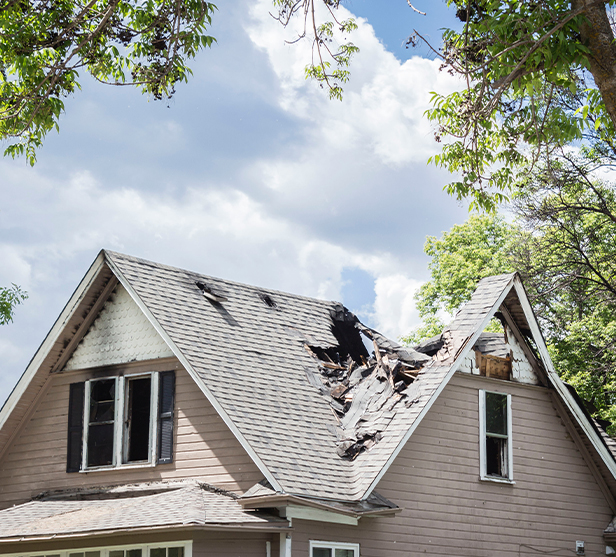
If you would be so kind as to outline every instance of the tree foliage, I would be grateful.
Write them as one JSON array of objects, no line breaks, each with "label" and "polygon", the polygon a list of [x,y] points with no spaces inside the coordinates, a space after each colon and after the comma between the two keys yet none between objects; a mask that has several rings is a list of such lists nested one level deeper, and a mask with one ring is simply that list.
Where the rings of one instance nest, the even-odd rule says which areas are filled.
[{"label": "tree foliage", "polygon": [[[340,0],[283,0],[273,0],[275,6],[278,11],[277,19],[284,27],[288,26],[293,19],[299,17],[302,21],[302,29],[296,37],[288,42],[293,43],[309,37],[312,43],[312,59],[305,69],[306,77],[315,80],[328,89],[330,98],[342,100],[342,84],[348,81],[350,73],[348,69],[351,59],[360,49],[350,41],[338,41],[337,37],[344,37],[358,28],[355,21],[352,17],[344,20],[337,17],[336,12],[340,5]],[[323,9],[327,19],[322,21],[317,11]]]},{"label": "tree foliage", "polygon": [[10,287],[0,287],[0,325],[9,324],[13,319],[15,307],[20,304],[28,297],[27,293],[20,289],[17,285],[14,284]]},{"label": "tree foliage", "polygon": [[596,2],[589,0],[503,0],[447,0],[463,23],[462,31],[446,30],[441,55],[445,68],[464,78],[464,88],[449,95],[432,94],[433,108],[426,114],[436,125],[436,138],[443,143],[442,152],[431,159],[455,173],[460,177],[447,186],[448,191],[459,198],[471,196],[474,206],[491,209],[506,199],[516,184],[528,171],[528,165],[550,156],[553,151],[569,144],[586,140],[588,132],[611,148],[616,118],[616,47],[608,15],[614,1]]},{"label": "tree foliage", "polygon": [[[599,178],[596,156],[562,155],[558,161],[543,161],[534,174],[528,176],[512,207],[514,222],[510,223],[496,215],[471,216],[466,223],[454,227],[440,239],[430,238],[426,244],[426,251],[431,257],[431,279],[418,291],[417,298],[425,329],[413,332],[409,340],[417,342],[421,333],[433,333],[435,321],[443,311],[452,313],[468,300],[479,279],[485,276],[516,270],[520,272],[548,345],[555,366],[561,377],[575,386],[580,394],[595,410],[598,417],[616,422],[616,186],[610,182]],[[476,255],[469,242],[478,246]]]},{"label": "tree foliage", "polygon": [[100,82],[115,85],[134,85],[156,99],[171,97],[176,83],[187,80],[190,70],[186,64],[201,48],[211,46],[214,39],[206,33],[215,5],[201,0],[0,0],[0,138],[11,141],[5,153],[14,156],[25,154],[30,164],[34,163],[36,150],[50,130],[58,128],[65,97],[80,88],[81,73],[87,72]]}]

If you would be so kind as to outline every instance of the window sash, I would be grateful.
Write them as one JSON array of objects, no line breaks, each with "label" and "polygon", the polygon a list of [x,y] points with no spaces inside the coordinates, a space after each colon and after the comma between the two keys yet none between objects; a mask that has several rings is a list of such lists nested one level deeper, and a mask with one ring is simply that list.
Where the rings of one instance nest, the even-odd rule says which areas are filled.
[{"label": "window sash", "polygon": [[[122,376],[97,378],[85,381],[82,458],[82,464],[81,471],[90,471],[100,469],[107,469],[125,466],[152,466],[156,464],[157,446],[157,433],[159,372],[149,372]],[[125,426],[127,418],[128,406],[128,384],[131,380],[150,377],[150,421],[148,429],[148,460],[128,461],[128,450],[129,436]],[[111,380],[115,381],[114,419],[103,422],[90,422],[92,385],[98,381]],[[89,459],[88,454],[90,427],[111,425],[113,423],[113,455],[111,464],[99,465],[88,465]]]},{"label": "window sash", "polygon": [[[479,390],[479,413],[480,437],[479,441],[480,465],[480,479],[495,481],[513,482],[512,433],[512,424],[511,395],[507,393],[501,393],[483,390]],[[486,432],[486,393],[504,396],[507,396],[506,405],[506,421],[507,435]],[[486,442],[487,438],[502,439],[506,440],[506,454],[504,460],[504,464],[506,467],[506,474],[502,476],[490,475],[487,474],[487,451]]]},{"label": "window sash", "polygon": [[310,546],[310,556],[308,557],[313,557],[314,549],[330,549],[330,557],[336,557],[337,550],[348,551],[353,551],[353,557],[359,557],[360,553],[360,547],[358,543],[352,543],[330,542],[324,541],[310,540],[309,544]]}]

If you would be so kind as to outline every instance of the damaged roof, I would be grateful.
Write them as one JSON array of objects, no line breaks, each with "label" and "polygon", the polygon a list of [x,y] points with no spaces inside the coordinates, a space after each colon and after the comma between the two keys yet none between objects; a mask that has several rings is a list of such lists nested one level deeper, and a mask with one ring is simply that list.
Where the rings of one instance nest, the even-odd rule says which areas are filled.
[{"label": "damaged roof", "polygon": [[0,511],[0,540],[5,542],[49,536],[59,537],[80,534],[102,534],[118,530],[133,530],[178,527],[204,527],[218,525],[250,527],[257,529],[288,529],[288,521],[265,513],[244,511],[237,501],[238,496],[195,481],[161,482],[145,484],[91,489],[75,489],[41,494],[32,501]]},{"label": "damaged roof", "polygon": [[[402,346],[363,325],[340,304],[231,282],[104,250],[72,298],[76,309],[83,297],[93,312],[111,292],[114,279],[123,285],[261,470],[273,492],[341,502],[368,501],[376,485],[472,347],[498,352],[498,338],[480,335],[496,311],[502,311],[524,333],[540,337],[531,311],[521,305],[519,296],[525,296],[515,273],[482,279],[473,296],[436,341],[417,350]],[[36,396],[26,388],[30,381],[35,387],[46,380],[39,374],[58,367],[78,340],[78,331],[87,329],[88,317],[80,324],[72,325],[77,310],[65,310],[12,395],[15,417],[4,407],[0,413],[1,435],[8,420],[15,421],[26,405],[14,403],[25,393],[30,399]],[[99,301],[88,294],[94,287],[100,289]],[[54,331],[66,331],[70,325],[72,339]],[[601,439],[591,439],[600,452]],[[587,420],[569,406],[578,420]],[[543,361],[549,364],[549,354],[541,355]],[[563,387],[562,397],[570,396]]]}]

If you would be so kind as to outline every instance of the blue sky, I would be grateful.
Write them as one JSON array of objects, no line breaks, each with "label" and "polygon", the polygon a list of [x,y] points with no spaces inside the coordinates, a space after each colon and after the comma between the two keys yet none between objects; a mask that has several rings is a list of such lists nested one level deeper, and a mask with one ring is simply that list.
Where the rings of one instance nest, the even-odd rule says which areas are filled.
[{"label": "blue sky", "polygon": [[348,0],[345,8],[361,19],[353,40],[361,48],[342,102],[331,101],[318,85],[304,80],[303,69],[309,58],[309,44],[287,45],[294,30],[281,28],[268,14],[272,4],[266,0],[237,0],[229,5],[220,4],[211,31],[219,42],[193,62],[194,77],[168,102],[155,102],[129,88],[105,87],[85,79],[82,92],[67,100],[59,134],[50,134],[33,169],[22,160],[0,159],[0,284],[18,283],[30,293],[30,299],[17,310],[14,324],[0,328],[0,399],[4,400],[99,250],[106,248],[220,277],[311,296],[341,300],[368,323],[395,338],[419,323],[412,295],[429,274],[422,248],[427,235],[437,235],[466,219],[467,209],[441,191],[449,176],[425,162],[438,148],[423,114],[432,90],[448,91],[459,85],[440,68],[427,48],[405,49],[404,42],[414,28],[438,41],[440,27],[456,23],[444,2],[425,0],[414,5],[429,14],[424,17],[413,12],[404,0]]}]

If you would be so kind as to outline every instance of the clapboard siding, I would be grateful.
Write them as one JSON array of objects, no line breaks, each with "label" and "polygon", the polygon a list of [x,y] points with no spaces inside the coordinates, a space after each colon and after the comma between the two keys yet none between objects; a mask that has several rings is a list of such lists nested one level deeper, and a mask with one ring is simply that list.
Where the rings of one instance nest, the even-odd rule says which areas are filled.
[{"label": "clapboard siding", "polygon": [[[319,524],[315,522],[294,520],[293,557],[308,557],[309,540],[360,543],[362,557],[406,557],[412,555],[492,557],[516,557],[541,554],[527,545],[557,557],[571,556],[575,551],[575,540],[585,540],[587,556],[606,555],[602,532],[612,518],[612,513],[596,481],[553,405],[550,391],[540,387],[527,387],[508,382],[456,374],[377,486],[376,491],[402,507],[403,511],[394,518],[362,519],[358,527]],[[479,433],[478,392],[480,388],[512,394],[514,486],[479,480]]]},{"label": "clapboard siding", "polygon": [[[23,502],[45,490],[84,486],[104,485],[163,479],[195,478],[231,491],[244,492],[263,477],[246,452],[185,370],[176,362],[167,369],[176,368],[175,437],[174,462],[150,468],[99,471],[87,473],[66,473],[67,416],[69,384],[91,377],[91,372],[74,372],[54,376],[47,392],[39,401],[35,410],[0,459],[0,508]],[[148,367],[146,363],[130,371],[142,371]]]}]

